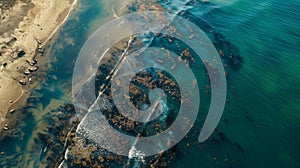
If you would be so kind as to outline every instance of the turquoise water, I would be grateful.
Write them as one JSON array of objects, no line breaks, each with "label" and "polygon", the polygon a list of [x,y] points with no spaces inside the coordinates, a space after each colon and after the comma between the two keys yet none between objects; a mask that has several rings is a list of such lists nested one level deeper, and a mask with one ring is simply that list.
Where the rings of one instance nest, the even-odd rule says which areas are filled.
[{"label": "turquoise water", "polygon": [[[205,105],[207,101],[205,97],[201,108],[204,112],[199,115],[198,122],[187,138],[186,138],[176,147],[175,158],[170,160],[169,167],[291,167],[300,167],[300,119],[300,87],[300,48],[300,34],[298,30],[300,26],[300,2],[296,0],[281,1],[277,0],[254,1],[242,0],[226,1],[214,0],[209,3],[182,3],[174,0],[169,3],[163,3],[164,7],[179,10],[184,7],[190,7],[188,12],[202,19],[216,31],[224,36],[233,46],[237,47],[242,59],[242,66],[235,70],[229,66],[225,67],[228,73],[228,99],[223,116],[217,130],[211,138],[203,143],[197,143],[197,137],[207,109]],[[90,34],[109,17],[111,11],[103,8],[103,3],[92,1],[82,1],[59,34],[57,40],[48,50],[50,54],[50,60],[41,71],[39,79],[44,79],[40,88],[34,89],[27,106],[21,110],[23,115],[12,134],[0,142],[0,152],[4,151],[6,155],[0,155],[0,167],[43,167],[47,165],[54,166],[53,160],[46,160],[45,156],[50,155],[53,148],[39,137],[39,133],[46,133],[54,137],[58,134],[49,128],[62,122],[60,117],[65,105],[71,101],[71,80],[74,63],[82,45]],[[54,154],[63,156],[64,152],[62,147],[61,153]]]},{"label": "turquoise water", "polygon": [[[238,101],[233,101],[226,107],[233,112],[235,118],[240,114],[242,118],[244,111],[236,107],[241,107],[248,111],[255,122],[252,124],[246,124],[242,119],[237,125],[229,127],[227,134],[232,138],[237,140],[245,149],[245,155],[243,163],[243,167],[263,167],[267,166],[276,167],[299,167],[299,141],[300,137],[297,133],[299,130],[299,97],[299,47],[299,33],[296,29],[300,26],[299,17],[299,2],[295,1],[267,1],[259,2],[239,1],[231,5],[221,9],[211,23],[216,25],[220,30],[225,27],[223,34],[232,42],[234,42],[238,47],[245,63],[243,69],[233,78],[232,88],[238,92]],[[216,22],[219,17],[220,21]]]}]

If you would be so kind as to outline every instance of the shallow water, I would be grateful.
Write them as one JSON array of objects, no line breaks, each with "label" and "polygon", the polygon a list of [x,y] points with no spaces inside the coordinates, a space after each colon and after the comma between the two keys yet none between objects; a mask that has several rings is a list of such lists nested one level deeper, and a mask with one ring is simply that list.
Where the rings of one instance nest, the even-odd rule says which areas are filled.
[{"label": "shallow water", "polygon": [[[297,30],[300,26],[300,3],[296,0],[281,1],[277,0],[258,1],[236,0],[228,1],[214,0],[209,3],[186,3],[186,1],[175,0],[162,5],[175,11],[185,9],[191,14],[200,18],[205,21],[214,29],[225,37],[232,45],[236,46],[243,60],[242,66],[238,70],[229,67],[225,68],[228,73],[228,99],[222,119],[212,138],[201,144],[197,142],[198,129],[203,121],[205,114],[201,113],[198,118],[198,122],[190,134],[190,138],[184,139],[178,146],[175,159],[168,163],[169,167],[262,167],[300,167],[300,161],[300,133],[300,105],[299,101],[300,85],[300,48],[300,34]],[[48,128],[50,124],[57,125],[60,121],[50,119],[60,115],[63,108],[71,99],[71,82],[74,63],[82,45],[89,35],[100,25],[106,22],[111,16],[112,11],[110,7],[102,8],[106,5],[93,1],[81,1],[79,7],[75,10],[62,30],[54,44],[49,48],[50,54],[50,63],[45,65],[47,70],[46,77],[40,88],[34,89],[27,106],[21,110],[23,117],[16,126],[20,130],[0,142],[0,152],[4,151],[6,155],[0,155],[0,167],[42,167],[54,164],[44,159],[50,150],[44,142],[38,137],[38,133],[46,133],[56,137],[56,132],[51,132]],[[204,97],[201,109],[205,112],[208,107],[204,104],[209,101]]]}]

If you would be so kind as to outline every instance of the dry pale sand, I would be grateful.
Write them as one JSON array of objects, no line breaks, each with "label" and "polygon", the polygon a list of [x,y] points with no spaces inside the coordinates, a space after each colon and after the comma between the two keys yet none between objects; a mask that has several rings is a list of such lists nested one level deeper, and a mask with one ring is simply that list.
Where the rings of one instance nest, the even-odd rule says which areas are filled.
[{"label": "dry pale sand", "polygon": [[[16,108],[20,101],[26,101],[26,95],[27,91],[30,87],[30,80],[29,82],[30,75],[25,75],[24,72],[28,72],[28,69],[36,68],[38,64],[30,65],[27,61],[31,62],[38,54],[38,48],[41,48],[61,26],[66,20],[77,1],[78,0],[32,0],[28,2],[23,0],[17,1],[9,7],[2,5],[11,0],[0,0],[0,77],[0,122],[1,130],[4,127],[5,123],[11,109]],[[17,57],[23,50],[26,54],[21,57]],[[26,82],[26,85],[20,84],[20,80]]]}]

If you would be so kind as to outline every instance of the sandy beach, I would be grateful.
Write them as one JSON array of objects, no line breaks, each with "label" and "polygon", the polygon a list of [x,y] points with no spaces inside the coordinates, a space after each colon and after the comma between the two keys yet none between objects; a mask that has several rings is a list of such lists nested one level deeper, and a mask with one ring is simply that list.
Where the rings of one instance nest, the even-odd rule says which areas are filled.
[{"label": "sandy beach", "polygon": [[31,87],[31,76],[38,71],[38,58],[43,55],[43,47],[59,29],[64,23],[77,2],[77,0],[0,0],[0,80],[0,125],[1,127],[0,132],[4,129],[8,129],[6,118],[9,118],[10,113],[16,112],[13,110],[18,108],[20,105],[25,103],[28,96],[28,91]]}]

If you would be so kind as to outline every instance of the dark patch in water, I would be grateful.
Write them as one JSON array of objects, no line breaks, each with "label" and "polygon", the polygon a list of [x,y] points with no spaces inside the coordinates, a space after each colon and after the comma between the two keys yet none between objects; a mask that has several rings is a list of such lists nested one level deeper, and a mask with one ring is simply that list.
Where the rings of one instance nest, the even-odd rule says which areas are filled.
[{"label": "dark patch in water", "polygon": [[180,13],[182,17],[183,17],[189,20],[198,26],[201,30],[205,32],[206,34],[212,41],[222,59],[224,59],[224,63],[228,64],[233,71],[237,71],[242,68],[243,61],[236,46],[235,46],[228,41],[222,34],[218,32],[204,20],[194,15],[188,11],[187,11]]},{"label": "dark patch in water", "polygon": [[[48,150],[42,152],[41,155],[40,161],[47,161],[49,167],[56,167],[62,161],[66,148],[70,145],[72,137],[76,136],[75,135],[76,128],[79,122],[75,119],[71,119],[75,116],[75,110],[73,105],[72,104],[68,104],[63,107],[63,108],[59,114],[54,116],[52,115],[48,115],[45,119],[47,122],[48,127],[47,128],[47,132],[43,133],[38,133],[38,139],[35,139],[35,143],[40,144],[40,143],[44,146],[43,148]],[[60,112],[60,109],[56,110]],[[53,152],[55,154],[50,154]]]}]

